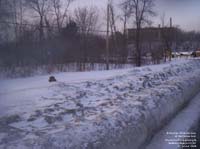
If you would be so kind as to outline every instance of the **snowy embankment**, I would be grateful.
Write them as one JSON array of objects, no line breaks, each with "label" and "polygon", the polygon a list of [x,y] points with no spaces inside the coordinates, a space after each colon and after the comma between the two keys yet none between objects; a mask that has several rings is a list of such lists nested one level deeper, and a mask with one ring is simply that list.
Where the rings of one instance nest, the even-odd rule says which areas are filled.
[{"label": "snowy embankment", "polygon": [[[192,133],[196,132],[197,134],[195,135],[197,140],[198,141],[200,141],[200,136],[199,137],[200,129],[200,92],[190,103],[190,104],[177,115],[173,118],[173,120],[158,133],[154,136],[149,145],[147,145],[146,149],[180,149],[180,144],[170,144],[165,140],[169,139],[176,140],[175,135],[168,135],[167,132],[173,132],[178,133],[182,132],[187,133],[187,132]],[[199,148],[199,144],[200,145],[200,142],[197,142],[195,143],[199,143],[197,146],[192,148]]]},{"label": "snowy embankment", "polygon": [[[113,73],[112,77],[100,80],[87,80],[74,83],[69,81],[61,80],[54,84],[40,87],[39,89],[35,88],[31,88],[19,90],[15,90],[11,93],[5,89],[0,94],[0,108],[2,113],[0,119],[0,147],[17,148],[57,148],[78,149],[91,148],[114,149],[123,149],[121,148],[132,149],[143,148],[152,136],[184,107],[200,90],[200,60],[190,60],[178,61],[168,64],[138,68],[120,71]],[[43,78],[38,78],[42,83]],[[5,100],[10,102],[4,103]]]}]

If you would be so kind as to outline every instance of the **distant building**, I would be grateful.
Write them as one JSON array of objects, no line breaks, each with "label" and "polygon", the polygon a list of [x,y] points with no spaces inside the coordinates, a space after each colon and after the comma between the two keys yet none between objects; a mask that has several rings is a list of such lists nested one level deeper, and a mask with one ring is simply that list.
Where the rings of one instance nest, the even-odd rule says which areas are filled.
[{"label": "distant building", "polygon": [[[150,27],[142,28],[140,31],[141,51],[142,49],[141,53],[143,57],[147,57],[151,56],[151,57],[155,56],[158,58],[162,58],[164,49],[171,47],[172,50],[175,49],[176,43],[176,34],[177,28],[171,27],[172,28],[168,27],[161,28],[160,26],[158,27]],[[129,58],[127,59],[134,59],[135,55],[135,47],[136,33],[136,29],[127,29],[127,38],[128,44]]]}]

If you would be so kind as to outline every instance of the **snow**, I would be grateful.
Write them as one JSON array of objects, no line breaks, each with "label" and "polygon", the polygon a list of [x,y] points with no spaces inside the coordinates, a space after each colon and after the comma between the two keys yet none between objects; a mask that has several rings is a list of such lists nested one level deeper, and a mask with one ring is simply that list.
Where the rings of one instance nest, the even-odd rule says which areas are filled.
[{"label": "snow", "polygon": [[[198,127],[200,118],[200,93],[193,99],[192,99],[191,103],[182,111],[166,126],[157,134],[154,137],[151,142],[146,148],[147,149],[161,149],[159,148],[166,149],[177,149],[180,147],[177,145],[171,145],[166,142],[166,139],[174,139],[174,135],[169,136],[167,133],[172,132],[178,133],[182,132],[187,133],[187,132],[192,133],[196,132],[193,129]],[[195,139],[197,139],[196,137]]]},{"label": "snow", "polygon": [[0,147],[17,148],[30,148],[34,146],[34,148],[67,148],[71,149],[98,148],[112,149],[123,148],[131,149],[140,147],[165,123],[179,111],[200,89],[200,69],[200,60],[196,59],[189,59],[187,60],[177,60],[170,63],[160,65],[148,66],[138,68],[107,71],[101,71],[78,73],[62,73],[54,75],[59,82],[53,83],[48,83],[48,76],[40,76],[22,79],[2,80],[0,82]]},{"label": "snow", "polygon": [[28,78],[14,79],[10,79],[0,80],[0,116],[2,116],[8,114],[13,114],[17,112],[21,112],[22,113],[29,110],[33,110],[41,107],[50,105],[55,102],[54,101],[49,99],[50,100],[43,100],[41,103],[42,97],[49,95],[51,96],[52,92],[50,89],[51,88],[55,85],[58,84],[62,85],[62,83],[71,84],[87,81],[98,80],[106,79],[114,76],[119,74],[123,74],[127,73],[130,69],[123,69],[121,70],[104,71],[84,72],[80,72],[62,73],[54,74],[54,75],[59,82],[57,83],[49,83],[48,81],[49,75],[32,77]]},{"label": "snow", "polygon": [[[50,86],[52,84],[49,84],[48,79],[49,75],[46,75],[42,76],[38,76],[26,78],[12,79],[4,79],[0,80],[1,85],[0,88],[0,93],[10,92],[22,90],[33,89],[46,88]],[[124,74],[131,69],[119,69],[119,70],[103,71],[82,72],[75,72],[61,73],[53,74],[57,79],[60,82],[71,83],[75,83],[92,80],[99,80],[108,78],[120,74]]]},{"label": "snow", "polygon": [[[0,79],[11,78],[17,78],[34,76],[41,75],[49,74],[53,74],[63,72],[76,72],[80,71],[80,64],[78,63],[68,63],[66,64],[51,64],[51,65],[27,66],[21,67],[15,66],[7,68],[8,67],[0,67]],[[85,63],[85,71],[89,71],[106,70],[106,64],[104,63]],[[133,64],[110,64],[109,66],[113,71],[113,69],[132,68],[133,66]]]}]

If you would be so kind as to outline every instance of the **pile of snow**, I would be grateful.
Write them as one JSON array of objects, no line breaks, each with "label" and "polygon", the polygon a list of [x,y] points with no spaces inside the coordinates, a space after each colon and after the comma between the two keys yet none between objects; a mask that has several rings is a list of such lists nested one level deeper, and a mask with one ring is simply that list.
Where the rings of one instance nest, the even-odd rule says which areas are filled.
[{"label": "pile of snow", "polygon": [[[171,63],[162,65],[142,67],[129,70],[125,73],[118,73],[109,78],[101,80],[90,80],[82,82],[72,83],[65,81],[55,83],[47,87],[39,88],[40,92],[34,98],[29,89],[28,95],[19,96],[14,99],[25,98],[21,104],[16,101],[6,108],[1,106],[7,104],[3,104],[3,100],[13,96],[8,95],[5,91],[0,94],[0,108],[5,110],[0,118],[0,147],[17,148],[56,148],[79,149],[90,148],[119,149],[123,148],[132,149],[142,147],[153,135],[160,128],[191,100],[200,90],[200,60],[190,60],[178,61]],[[29,108],[31,104],[34,106],[30,109],[26,109],[26,104]],[[27,92],[21,89],[21,92]],[[23,110],[18,108],[24,107]],[[12,108],[16,109],[13,112]],[[45,92],[41,92],[45,89]]]},{"label": "pile of snow", "polygon": [[[200,127],[200,107],[200,92],[190,103],[190,104],[177,115],[176,116],[173,120],[158,133],[155,135],[150,143],[146,148],[147,149],[180,149],[180,147],[181,145],[176,142],[178,144],[171,144],[165,140],[177,140],[177,138],[175,138],[175,135],[169,135],[169,133],[180,133],[178,134],[185,133],[190,133],[195,134],[192,136],[196,136],[195,139],[197,139],[197,142],[194,142],[193,147],[191,147],[192,148],[196,148],[200,147],[195,143],[199,142],[200,138],[200,137],[198,137],[200,131],[198,130]],[[190,138],[185,138],[183,137],[182,139],[192,139]],[[186,148],[190,148],[190,147],[184,147]],[[179,138],[180,140],[181,140],[181,138]]]}]

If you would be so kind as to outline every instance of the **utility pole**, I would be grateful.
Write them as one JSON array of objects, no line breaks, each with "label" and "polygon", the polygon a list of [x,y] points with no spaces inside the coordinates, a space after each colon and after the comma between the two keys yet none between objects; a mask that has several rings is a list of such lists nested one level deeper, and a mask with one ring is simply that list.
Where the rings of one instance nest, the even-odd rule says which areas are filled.
[{"label": "utility pole", "polygon": [[170,28],[172,28],[172,18],[170,16]]},{"label": "utility pole", "polygon": [[173,42],[172,40],[174,39],[172,39],[173,37],[173,30],[172,26],[173,28],[172,23],[172,18],[170,16],[170,62],[172,58],[172,50],[173,44],[172,46]]},{"label": "utility pole", "polygon": [[108,0],[107,7],[107,27],[106,42],[106,69],[109,70],[109,32],[110,18],[110,0]]}]

